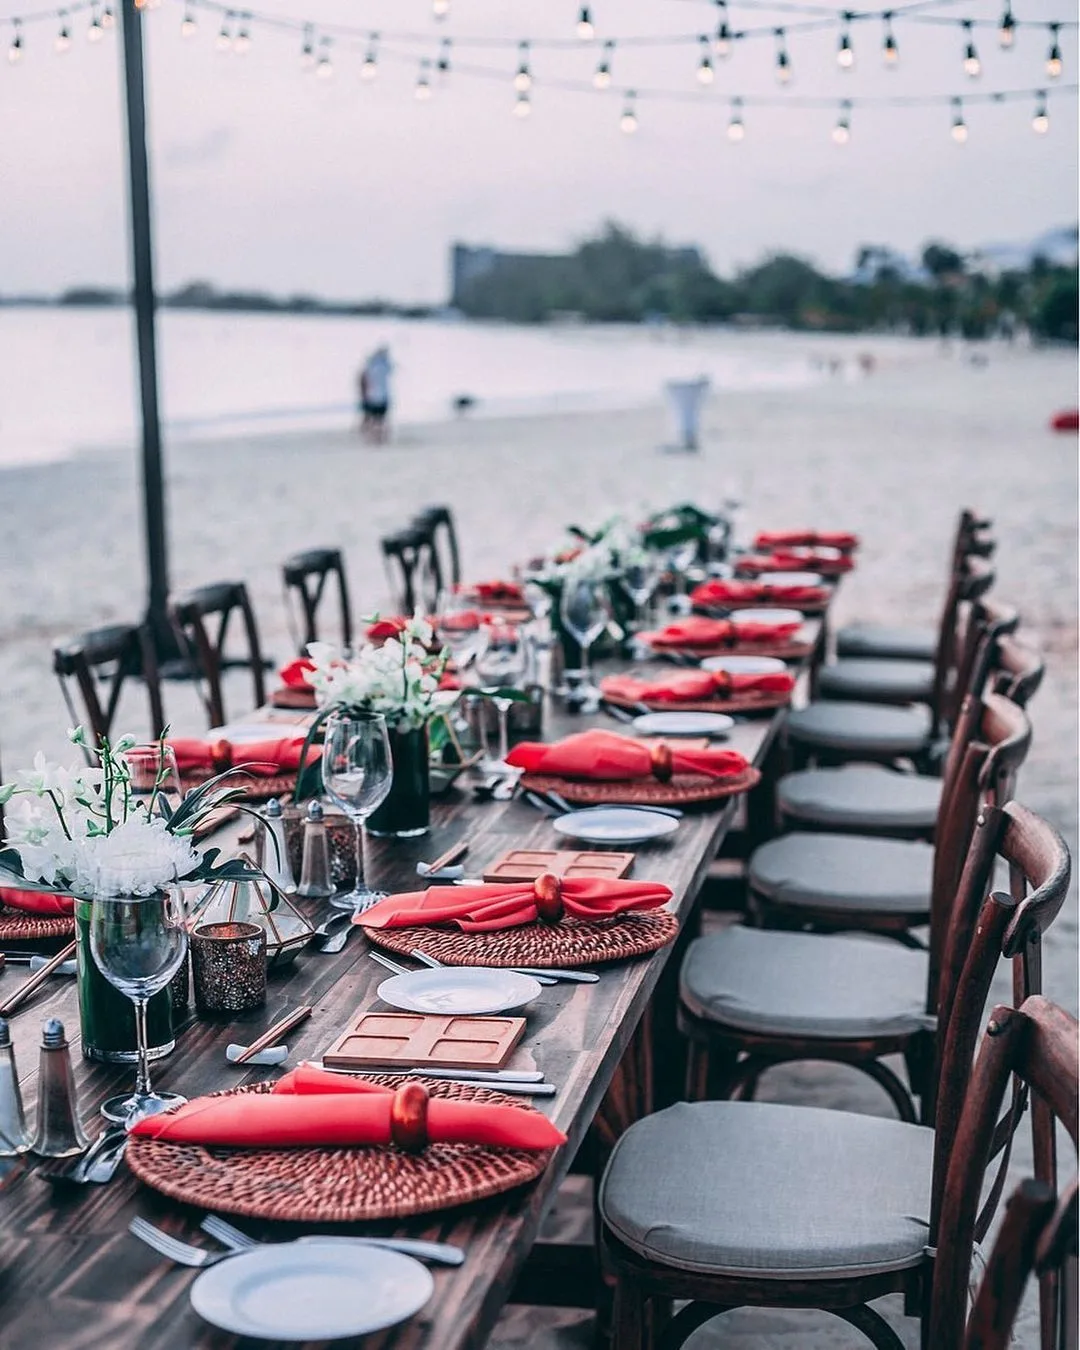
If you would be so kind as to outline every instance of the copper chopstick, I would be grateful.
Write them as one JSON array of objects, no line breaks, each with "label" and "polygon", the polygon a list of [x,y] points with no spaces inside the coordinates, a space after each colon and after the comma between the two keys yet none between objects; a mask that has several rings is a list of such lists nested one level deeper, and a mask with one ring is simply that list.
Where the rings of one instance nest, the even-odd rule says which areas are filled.
[{"label": "copper chopstick", "polygon": [[72,957],[76,950],[76,943],[74,940],[57,953],[8,999],[0,1007],[0,1017],[6,1018],[46,981],[61,964]]},{"label": "copper chopstick", "polygon": [[469,846],[468,838],[459,841],[437,857],[435,861],[428,865],[428,874],[439,871],[455,862],[467,853]]},{"label": "copper chopstick", "polygon": [[308,1018],[313,1013],[313,1005],[302,1005],[270,1027],[267,1031],[243,1051],[232,1063],[242,1064],[247,1062],[254,1056],[274,1043],[275,1039],[286,1034]]}]

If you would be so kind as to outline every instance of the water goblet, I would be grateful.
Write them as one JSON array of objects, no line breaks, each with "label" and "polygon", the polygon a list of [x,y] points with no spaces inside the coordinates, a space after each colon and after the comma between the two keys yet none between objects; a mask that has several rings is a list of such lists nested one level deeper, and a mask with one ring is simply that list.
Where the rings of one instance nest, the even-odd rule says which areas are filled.
[{"label": "water goblet", "polygon": [[511,773],[516,772],[506,762],[509,751],[508,738],[508,716],[513,700],[500,695],[500,691],[518,686],[525,675],[527,663],[527,652],[518,632],[513,626],[503,623],[489,624],[487,648],[477,662],[477,673],[482,689],[492,697],[498,715],[499,743],[497,758],[485,760],[481,768],[490,773]]},{"label": "water goblet", "polygon": [[326,724],[322,762],[324,788],[328,796],[352,821],[355,833],[356,879],[353,891],[332,897],[330,903],[336,907],[361,912],[386,896],[386,892],[373,891],[364,881],[363,823],[389,795],[393,777],[392,755],[386,720],[381,714],[351,712],[332,715]]},{"label": "water goblet", "polygon": [[581,667],[581,693],[588,699],[595,699],[600,694],[592,682],[589,664],[589,650],[598,637],[603,633],[611,619],[611,613],[606,581],[588,576],[571,574],[565,578],[562,590],[560,612],[563,625],[579,644],[582,654]]},{"label": "water goblet", "polygon": [[108,1099],[101,1108],[106,1119],[126,1124],[183,1103],[186,1099],[175,1093],[154,1091],[150,1082],[146,1016],[149,999],[167,986],[179,970],[187,952],[188,938],[183,908],[177,888],[173,887],[147,895],[109,894],[115,888],[106,877],[99,877],[91,908],[90,943],[92,958],[106,980],[134,1003],[137,1050],[136,1085],[133,1093]]},{"label": "water goblet", "polygon": [[646,555],[624,566],[619,584],[635,605],[635,618],[638,628],[644,627],[647,620],[646,608],[659,582],[660,570],[656,560]]}]

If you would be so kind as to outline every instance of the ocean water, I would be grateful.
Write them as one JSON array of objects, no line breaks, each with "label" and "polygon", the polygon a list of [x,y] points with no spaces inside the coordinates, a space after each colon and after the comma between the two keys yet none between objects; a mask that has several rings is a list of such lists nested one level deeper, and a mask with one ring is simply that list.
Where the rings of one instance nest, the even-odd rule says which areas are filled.
[{"label": "ocean water", "polygon": [[[869,348],[900,358],[921,344],[898,340],[647,326],[570,325],[533,328],[463,321],[163,312],[159,318],[159,387],[165,428],[173,440],[347,426],[354,416],[356,372],[364,357],[383,341],[390,345],[394,362],[394,418],[403,423],[433,422],[451,416],[453,398],[466,394],[477,400],[470,417],[642,407],[661,399],[664,381],[708,376],[715,390],[801,389],[823,378],[824,363],[835,356],[854,371],[853,354]],[[0,324],[0,466],[59,460],[88,448],[129,446],[136,436],[136,388],[131,315],[125,310],[1,308]]]}]

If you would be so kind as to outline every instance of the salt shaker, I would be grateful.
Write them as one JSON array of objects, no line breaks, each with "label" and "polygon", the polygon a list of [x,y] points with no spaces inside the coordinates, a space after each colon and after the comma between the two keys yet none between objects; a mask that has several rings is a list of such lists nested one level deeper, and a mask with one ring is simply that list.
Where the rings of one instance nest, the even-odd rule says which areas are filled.
[{"label": "salt shaker", "polygon": [[303,846],[300,884],[295,890],[300,897],[325,899],[332,895],[335,889],[331,876],[329,846],[322,806],[317,800],[308,804],[303,830]]},{"label": "salt shaker", "polygon": [[297,887],[286,842],[281,802],[276,798],[270,798],[261,814],[265,824],[265,832],[259,834],[257,843],[259,863],[269,879],[287,894],[295,894]]},{"label": "salt shaker", "polygon": [[69,1048],[63,1024],[59,1019],[51,1018],[44,1023],[40,1055],[36,1131],[30,1147],[39,1156],[56,1158],[72,1156],[85,1152],[90,1142],[83,1130],[78,1113],[76,1093]]},{"label": "salt shaker", "polygon": [[7,1021],[0,1018],[0,1157],[10,1157],[26,1152],[30,1146],[30,1141],[15,1063],[14,1050]]}]

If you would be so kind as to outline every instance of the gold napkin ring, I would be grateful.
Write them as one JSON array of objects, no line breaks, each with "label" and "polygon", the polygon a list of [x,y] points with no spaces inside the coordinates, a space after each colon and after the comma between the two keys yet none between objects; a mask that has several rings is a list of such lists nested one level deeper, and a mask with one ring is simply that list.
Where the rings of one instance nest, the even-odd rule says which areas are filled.
[{"label": "gold napkin ring", "polygon": [[542,873],[533,883],[536,908],[539,920],[545,924],[556,925],[564,916],[560,879],[552,873]]},{"label": "gold napkin ring", "polygon": [[650,752],[651,770],[654,777],[661,783],[669,782],[673,774],[673,760],[671,748],[665,742],[661,742],[651,748]]},{"label": "gold napkin ring", "polygon": [[390,1131],[392,1143],[404,1152],[421,1153],[429,1144],[428,1125],[428,1091],[422,1084],[412,1081],[404,1084],[395,1091],[390,1107]]}]

